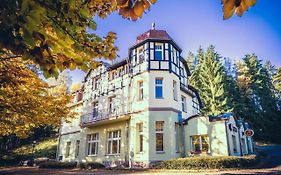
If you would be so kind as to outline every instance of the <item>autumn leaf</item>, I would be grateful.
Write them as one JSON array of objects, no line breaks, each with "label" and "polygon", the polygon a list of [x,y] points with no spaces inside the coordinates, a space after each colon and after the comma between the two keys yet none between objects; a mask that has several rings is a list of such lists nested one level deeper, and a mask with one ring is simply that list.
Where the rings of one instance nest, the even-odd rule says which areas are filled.
[{"label": "autumn leaf", "polygon": [[248,8],[255,5],[256,4],[256,0],[222,0],[224,16],[223,18],[225,19],[229,19],[233,14],[235,11],[238,16],[242,16],[244,12],[248,10]]}]

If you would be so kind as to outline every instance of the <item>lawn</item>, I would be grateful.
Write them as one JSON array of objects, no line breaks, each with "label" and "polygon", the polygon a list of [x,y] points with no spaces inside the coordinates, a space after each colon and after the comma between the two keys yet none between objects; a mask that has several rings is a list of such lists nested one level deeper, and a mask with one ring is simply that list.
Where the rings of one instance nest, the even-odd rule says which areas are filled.
[{"label": "lawn", "polygon": [[57,139],[55,138],[48,138],[50,139],[43,140],[38,142],[35,146],[34,153],[33,152],[33,148],[32,144],[24,145],[20,147],[6,153],[0,155],[0,166],[9,166],[18,165],[20,161],[31,159],[34,157],[34,158],[43,157],[47,157],[53,159],[55,158],[56,154],[57,143]]}]

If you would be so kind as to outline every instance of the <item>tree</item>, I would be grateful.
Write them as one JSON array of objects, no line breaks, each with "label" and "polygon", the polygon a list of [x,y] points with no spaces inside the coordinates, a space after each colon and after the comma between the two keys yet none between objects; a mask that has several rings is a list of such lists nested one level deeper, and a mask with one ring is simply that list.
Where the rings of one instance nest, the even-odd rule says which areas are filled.
[{"label": "tree", "polygon": [[61,94],[55,97],[51,95],[47,84],[38,78],[37,74],[28,68],[28,65],[33,63],[24,61],[19,58],[9,60],[0,60],[0,114],[1,112],[0,121],[0,136],[4,136],[14,134],[19,137],[23,138],[28,136],[33,129],[38,127],[47,125],[58,126],[62,118],[71,117],[72,115],[67,105],[70,101],[69,96]]},{"label": "tree", "polygon": [[237,78],[237,82],[241,99],[241,107],[239,111],[239,115],[246,119],[254,128],[257,132],[256,138],[263,140],[268,140],[273,141],[281,137],[279,133],[273,131],[280,128],[280,114],[278,110],[277,102],[273,84],[272,79],[268,71],[267,66],[262,65],[261,60],[258,59],[256,55],[252,54],[250,55],[246,55],[243,59],[241,66],[237,66],[238,74]]},{"label": "tree", "polygon": [[192,70],[190,80],[193,86],[198,89],[199,93],[204,105],[202,112],[207,115],[217,115],[224,112],[228,112],[230,109],[227,108],[228,99],[225,94],[226,90],[224,83],[225,79],[225,74],[224,69],[221,63],[219,54],[214,51],[214,46],[210,46],[205,53],[202,48],[199,49],[197,56],[198,63],[194,70]]},{"label": "tree", "polygon": [[274,75],[273,80],[276,88],[280,93],[281,91],[281,67],[279,67],[276,74]]},{"label": "tree", "polygon": [[[100,58],[111,59],[115,59],[117,48],[113,45],[116,38],[114,32],[109,32],[106,37],[101,37],[92,32],[96,30],[96,24],[93,20],[93,16],[98,16],[103,18],[115,11],[119,9],[119,14],[128,19],[136,20],[142,16],[145,10],[149,10],[151,4],[155,4],[156,0],[84,0],[82,1],[68,0],[2,0],[0,8],[0,59],[12,59],[17,57],[21,57],[25,60],[30,60],[39,65],[45,77],[56,76],[65,69],[73,69],[77,68],[86,71],[90,68],[94,68],[98,64],[97,60]],[[235,10],[240,15],[252,5],[255,4],[255,0],[222,0],[226,19],[231,16]]]}]

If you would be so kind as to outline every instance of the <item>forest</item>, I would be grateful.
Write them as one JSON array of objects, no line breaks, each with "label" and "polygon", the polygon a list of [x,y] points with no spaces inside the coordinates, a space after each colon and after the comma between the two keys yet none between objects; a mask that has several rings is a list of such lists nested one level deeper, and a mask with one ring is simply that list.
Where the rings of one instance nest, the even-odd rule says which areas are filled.
[{"label": "forest", "polygon": [[276,131],[281,131],[281,68],[278,69],[268,61],[259,59],[254,53],[245,55],[244,57],[235,61],[224,57],[215,51],[215,47],[211,45],[205,50],[200,47],[195,55],[190,52],[187,57],[187,59],[191,73],[191,77],[189,79],[189,83],[198,89],[202,101],[204,106],[201,112],[206,115],[216,115],[227,112],[232,112],[239,119],[243,121],[249,122],[250,126],[254,129],[255,133],[254,139],[261,141],[268,141],[277,143],[281,143],[281,133]]}]

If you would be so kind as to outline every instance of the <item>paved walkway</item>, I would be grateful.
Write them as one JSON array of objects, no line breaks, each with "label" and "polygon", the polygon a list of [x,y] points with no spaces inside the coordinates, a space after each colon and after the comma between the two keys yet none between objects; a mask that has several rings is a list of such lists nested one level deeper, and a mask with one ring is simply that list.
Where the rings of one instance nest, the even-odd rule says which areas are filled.
[{"label": "paved walkway", "polygon": [[191,174],[214,175],[212,174],[220,175],[224,175],[245,174],[252,175],[257,174],[262,175],[260,174],[273,175],[281,175],[281,146],[262,146],[257,148],[265,153],[269,156],[263,160],[260,164],[255,167],[247,169],[235,169],[220,171],[216,170],[199,172],[194,171],[174,170],[115,170],[102,170],[96,171],[73,169],[71,170],[67,169],[63,170],[43,169],[39,169],[35,167],[15,167],[0,169],[0,175],[112,175],[116,175],[114,174],[121,175],[121,174],[128,175],[151,175],[149,174],[156,175],[186,175]]}]

